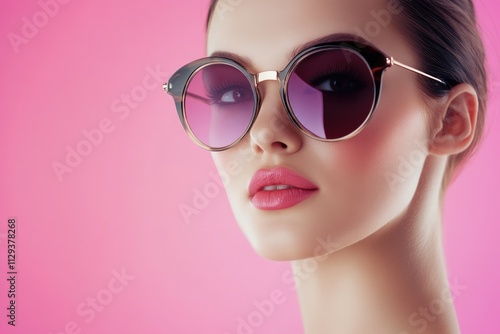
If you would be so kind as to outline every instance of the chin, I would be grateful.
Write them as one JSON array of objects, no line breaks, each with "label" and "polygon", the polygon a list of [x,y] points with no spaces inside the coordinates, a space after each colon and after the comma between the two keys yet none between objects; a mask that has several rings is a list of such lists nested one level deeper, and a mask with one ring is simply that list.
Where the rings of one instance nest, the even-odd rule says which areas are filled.
[{"label": "chin", "polygon": [[352,239],[353,236],[348,236],[349,240],[339,231],[331,231],[331,225],[329,224],[330,229],[322,230],[301,222],[291,220],[277,221],[250,220],[248,216],[241,219],[237,219],[241,229],[256,253],[266,259],[277,261],[292,261],[323,256],[337,251],[350,244],[355,243],[358,239]]},{"label": "chin", "polygon": [[[369,239],[380,231],[384,230],[384,226],[393,225],[389,223],[401,220],[399,215],[390,215],[384,214],[379,216],[358,210],[357,214],[345,212],[335,215],[331,212],[321,215],[314,215],[315,210],[298,211],[290,210],[279,212],[264,213],[246,212],[242,214],[242,210],[236,217],[238,224],[249,242],[257,254],[266,259],[277,261],[291,261],[322,257],[359,244]],[[338,216],[338,219],[332,219],[331,216]]]}]

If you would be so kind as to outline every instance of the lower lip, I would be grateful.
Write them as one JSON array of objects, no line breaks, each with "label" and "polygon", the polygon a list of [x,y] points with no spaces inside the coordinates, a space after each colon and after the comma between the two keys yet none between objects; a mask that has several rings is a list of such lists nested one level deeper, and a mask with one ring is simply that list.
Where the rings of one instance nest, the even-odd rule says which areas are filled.
[{"label": "lower lip", "polygon": [[256,193],[252,198],[251,196],[251,201],[257,209],[266,210],[280,210],[292,207],[300,203],[305,200],[316,192],[316,189],[312,190],[303,189],[295,188],[284,189],[271,191],[260,191]]}]

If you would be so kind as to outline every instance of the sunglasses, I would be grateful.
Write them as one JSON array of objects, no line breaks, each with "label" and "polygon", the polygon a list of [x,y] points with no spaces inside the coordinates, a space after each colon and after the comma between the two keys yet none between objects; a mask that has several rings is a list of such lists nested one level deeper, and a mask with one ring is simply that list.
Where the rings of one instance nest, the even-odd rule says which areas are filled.
[{"label": "sunglasses", "polygon": [[444,86],[448,85],[442,80],[399,62],[371,46],[349,41],[318,44],[297,54],[282,71],[267,71],[254,74],[234,60],[222,57],[209,57],[197,60],[186,65],[177,71],[163,87],[174,99],[181,123],[188,134],[202,148],[212,151],[221,151],[229,148],[237,143],[249,132],[259,112],[262,99],[259,94],[258,83],[269,80],[279,81],[281,98],[290,119],[295,126],[308,136],[323,141],[338,141],[350,138],[360,132],[370,119],[377,105],[381,90],[382,75],[387,68],[396,65],[424,76]]}]

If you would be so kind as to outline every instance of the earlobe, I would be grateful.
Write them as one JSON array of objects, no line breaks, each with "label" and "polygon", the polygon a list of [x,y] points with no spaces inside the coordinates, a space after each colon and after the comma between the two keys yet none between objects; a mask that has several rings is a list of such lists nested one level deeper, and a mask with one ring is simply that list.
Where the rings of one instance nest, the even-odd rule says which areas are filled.
[{"label": "earlobe", "polygon": [[476,127],[477,114],[478,110],[478,98],[475,90],[470,84],[459,84],[451,89],[445,104],[441,106],[445,111],[441,117],[440,126],[435,133],[432,139],[430,147],[430,153],[441,155],[453,155],[462,152],[468,148],[473,140]]}]

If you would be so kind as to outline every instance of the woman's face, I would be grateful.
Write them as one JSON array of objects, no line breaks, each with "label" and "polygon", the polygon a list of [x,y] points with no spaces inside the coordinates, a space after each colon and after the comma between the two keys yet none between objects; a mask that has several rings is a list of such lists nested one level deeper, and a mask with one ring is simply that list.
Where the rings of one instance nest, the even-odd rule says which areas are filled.
[{"label": "woman's face", "polygon": [[[259,84],[262,103],[257,119],[248,134],[235,146],[225,151],[212,153],[218,170],[226,176],[226,189],[236,220],[256,251],[264,257],[280,260],[291,260],[315,256],[349,246],[367,237],[391,223],[396,224],[403,216],[416,191],[426,157],[429,132],[425,105],[415,74],[397,67],[390,67],[384,74],[380,100],[374,115],[362,131],[352,138],[337,142],[324,142],[308,137],[295,127],[288,117],[281,100],[278,81],[265,81]],[[400,9],[395,1],[375,0],[274,0],[230,1],[220,0],[209,27],[207,48],[209,55],[217,51],[229,52],[246,60],[248,70],[253,73],[283,69],[301,46],[321,37],[339,33],[368,37],[368,41],[383,52],[408,65],[418,67],[414,54],[397,29],[395,22]],[[257,171],[263,181],[255,190],[249,185]],[[265,187],[276,184],[274,177],[282,184],[304,189]],[[301,177],[300,181],[289,175],[289,171]]]}]

